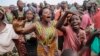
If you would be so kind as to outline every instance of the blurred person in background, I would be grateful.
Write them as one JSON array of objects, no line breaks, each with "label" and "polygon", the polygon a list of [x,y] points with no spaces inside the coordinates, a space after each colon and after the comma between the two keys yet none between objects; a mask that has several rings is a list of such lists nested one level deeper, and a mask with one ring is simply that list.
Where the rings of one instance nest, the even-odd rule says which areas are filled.
[{"label": "blurred person in background", "polygon": [[[25,40],[26,40],[25,44],[26,42],[26,47],[28,54],[28,56],[37,56],[37,43],[36,34],[34,32],[33,30],[33,32],[25,35]],[[25,25],[25,27],[28,27],[37,21],[38,21],[36,17],[35,12],[30,9],[27,10],[27,12],[26,10],[24,14],[26,15],[24,15],[26,20]]]},{"label": "blurred person in background", "polygon": [[13,11],[12,12],[12,13],[15,18],[22,17],[23,17],[24,9],[23,10],[24,4],[21,0],[18,0],[17,3],[17,5],[18,9]]},{"label": "blurred person in background", "polygon": [[9,23],[11,24],[13,20],[14,17],[13,16],[12,11],[16,10],[16,7],[14,5],[10,5],[6,10],[5,14],[8,22]]}]

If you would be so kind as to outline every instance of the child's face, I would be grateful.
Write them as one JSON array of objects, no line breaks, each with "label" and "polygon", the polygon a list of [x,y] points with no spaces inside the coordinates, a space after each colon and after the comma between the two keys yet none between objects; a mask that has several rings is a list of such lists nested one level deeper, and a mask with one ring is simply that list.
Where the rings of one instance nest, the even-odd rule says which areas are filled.
[{"label": "child's face", "polygon": [[71,18],[71,21],[70,22],[73,29],[79,29],[80,27],[81,20],[80,20],[79,16],[75,15],[74,14]]},{"label": "child's face", "polygon": [[32,20],[33,16],[33,15],[32,11],[28,11],[26,14],[26,18],[29,20]]}]

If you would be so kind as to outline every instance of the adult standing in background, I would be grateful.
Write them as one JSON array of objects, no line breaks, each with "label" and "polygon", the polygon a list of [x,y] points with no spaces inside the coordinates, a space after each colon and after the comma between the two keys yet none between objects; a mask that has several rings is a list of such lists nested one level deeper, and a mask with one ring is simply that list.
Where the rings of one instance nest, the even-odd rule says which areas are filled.
[{"label": "adult standing in background", "polygon": [[24,8],[24,4],[23,1],[19,0],[17,1],[17,5],[18,9],[13,11],[12,10],[13,15],[15,18],[22,17],[23,17],[24,11],[23,6]]}]

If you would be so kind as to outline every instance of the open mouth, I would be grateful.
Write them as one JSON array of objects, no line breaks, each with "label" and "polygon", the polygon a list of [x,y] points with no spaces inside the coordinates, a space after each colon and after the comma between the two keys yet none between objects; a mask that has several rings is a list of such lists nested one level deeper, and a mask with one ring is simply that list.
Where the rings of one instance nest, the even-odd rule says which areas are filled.
[{"label": "open mouth", "polygon": [[47,18],[51,18],[49,15]]}]

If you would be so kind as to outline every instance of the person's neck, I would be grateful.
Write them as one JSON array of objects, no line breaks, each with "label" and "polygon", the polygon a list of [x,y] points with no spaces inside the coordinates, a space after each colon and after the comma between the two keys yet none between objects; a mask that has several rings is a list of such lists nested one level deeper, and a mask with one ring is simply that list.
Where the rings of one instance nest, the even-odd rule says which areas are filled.
[{"label": "person's neck", "polygon": [[27,20],[27,22],[32,22],[32,20]]},{"label": "person's neck", "polygon": [[21,8],[18,9],[20,12],[24,10]]},{"label": "person's neck", "polygon": [[47,27],[49,26],[49,22],[48,22],[44,20],[41,21],[44,26]]},{"label": "person's neck", "polygon": [[68,10],[67,9],[66,6],[63,10],[64,11]]},{"label": "person's neck", "polygon": [[79,29],[73,29],[75,33],[79,34],[77,33],[79,33]]}]

